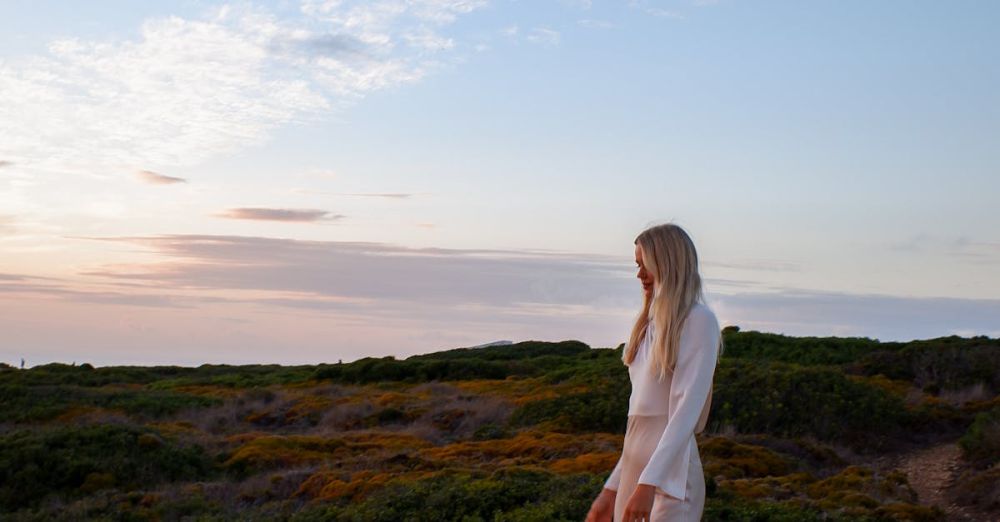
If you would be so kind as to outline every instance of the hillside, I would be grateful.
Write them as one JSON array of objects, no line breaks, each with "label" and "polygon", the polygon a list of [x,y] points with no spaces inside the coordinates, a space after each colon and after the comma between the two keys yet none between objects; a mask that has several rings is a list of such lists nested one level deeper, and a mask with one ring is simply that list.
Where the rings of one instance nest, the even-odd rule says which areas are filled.
[{"label": "hillside", "polygon": [[[441,351],[407,358],[366,358],[348,364],[155,367],[49,364],[22,370],[0,363],[0,519],[17,521],[103,519],[190,520],[581,521],[618,457],[625,429],[629,382],[619,348],[592,348],[579,341],[529,342]],[[1000,339],[950,337],[893,344],[862,338],[791,337],[726,328],[726,349],[717,372],[709,427],[698,439],[705,467],[708,496],[704,520],[966,520],[1000,518]]]}]

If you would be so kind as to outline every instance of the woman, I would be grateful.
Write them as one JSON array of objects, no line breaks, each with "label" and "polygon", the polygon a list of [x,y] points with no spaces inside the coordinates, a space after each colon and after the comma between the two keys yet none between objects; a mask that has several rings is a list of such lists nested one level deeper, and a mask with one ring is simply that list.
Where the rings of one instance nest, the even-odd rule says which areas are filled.
[{"label": "woman", "polygon": [[721,334],[715,315],[704,303],[695,247],[689,236],[678,225],[664,224],[645,229],[635,240],[635,258],[644,292],[643,309],[636,320],[622,358],[628,369],[632,386],[622,455],[587,515],[586,522],[675,522],[700,520],[704,508],[705,486],[700,457],[694,434],[704,430],[711,402],[711,393],[715,367],[722,350]]}]

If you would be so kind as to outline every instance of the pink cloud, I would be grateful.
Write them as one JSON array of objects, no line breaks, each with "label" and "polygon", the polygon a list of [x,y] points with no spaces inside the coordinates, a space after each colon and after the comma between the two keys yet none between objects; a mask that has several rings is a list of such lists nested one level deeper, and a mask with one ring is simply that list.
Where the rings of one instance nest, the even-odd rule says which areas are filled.
[{"label": "pink cloud", "polygon": [[182,178],[163,175],[158,173],[146,170],[143,170],[136,173],[137,177],[144,182],[151,184],[165,184],[186,183],[186,179]]},{"label": "pink cloud", "polygon": [[333,214],[327,211],[314,209],[287,209],[265,208],[233,208],[215,214],[216,216],[231,219],[276,221],[289,222],[311,222],[335,220],[341,219],[346,216],[338,214]]}]

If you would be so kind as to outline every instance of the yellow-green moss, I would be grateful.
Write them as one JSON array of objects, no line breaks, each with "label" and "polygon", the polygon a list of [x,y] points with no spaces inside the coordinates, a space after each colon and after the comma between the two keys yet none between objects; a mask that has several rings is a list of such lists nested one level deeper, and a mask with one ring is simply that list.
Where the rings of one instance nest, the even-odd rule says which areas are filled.
[{"label": "yellow-green moss", "polygon": [[729,479],[784,475],[790,471],[791,465],[784,457],[764,447],[739,443],[725,437],[713,437],[699,443],[699,449],[704,465],[706,475],[712,477],[721,476]]},{"label": "yellow-green moss", "polygon": [[943,522],[946,518],[945,513],[937,506],[929,507],[899,502],[892,502],[881,505],[872,512],[877,518],[897,521],[924,522]]}]

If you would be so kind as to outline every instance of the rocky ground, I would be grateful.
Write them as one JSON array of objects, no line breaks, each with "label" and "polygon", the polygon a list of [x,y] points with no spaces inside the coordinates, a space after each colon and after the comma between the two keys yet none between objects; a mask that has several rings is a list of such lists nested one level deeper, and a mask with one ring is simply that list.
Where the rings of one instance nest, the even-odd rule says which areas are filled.
[{"label": "rocky ground", "polygon": [[998,515],[980,512],[971,507],[956,504],[948,498],[947,493],[960,469],[961,450],[955,441],[947,441],[897,454],[883,456],[874,464],[877,468],[886,470],[897,469],[906,473],[911,486],[917,494],[921,505],[931,506],[935,505],[944,510],[950,522],[978,522],[998,520]]}]

